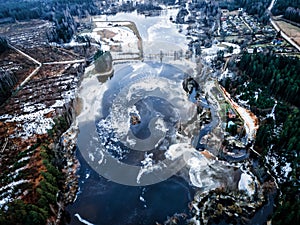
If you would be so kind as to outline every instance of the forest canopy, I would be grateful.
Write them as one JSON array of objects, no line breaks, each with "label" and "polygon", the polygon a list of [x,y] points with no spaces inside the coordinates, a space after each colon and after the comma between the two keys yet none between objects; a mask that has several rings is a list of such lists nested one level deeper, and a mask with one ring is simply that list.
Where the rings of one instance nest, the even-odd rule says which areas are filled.
[{"label": "forest canopy", "polygon": [[56,18],[58,14],[62,15],[63,10],[69,10],[71,15],[80,17],[85,16],[88,14],[93,15],[99,13],[99,9],[95,4],[93,0],[55,0],[51,1],[0,1],[0,19],[11,18],[16,21],[28,20],[33,19],[46,19],[52,21]]},{"label": "forest canopy", "polygon": [[[261,152],[262,156],[261,160],[269,160],[267,165],[274,176],[278,178],[280,189],[283,194],[279,196],[279,203],[273,215],[272,224],[297,224],[299,221],[299,207],[300,201],[299,188],[299,174],[298,174],[300,162],[300,145],[299,141],[300,131],[300,95],[299,90],[300,80],[299,76],[300,70],[300,62],[299,58],[293,57],[279,56],[271,53],[267,54],[249,54],[245,53],[237,65],[240,73],[239,79],[224,82],[226,89],[243,98],[250,105],[250,109],[261,119],[255,142],[255,147],[257,151]],[[266,113],[266,111],[270,112],[274,109],[274,117]],[[276,158],[276,163],[272,162],[272,158]],[[253,97],[257,94],[257,98]]]},{"label": "forest canopy", "polygon": [[239,64],[239,68],[256,83],[261,83],[268,87],[269,94],[277,98],[278,99],[286,101],[299,107],[300,105],[300,76],[299,78],[300,70],[300,59],[293,57],[289,57],[274,55],[254,54],[252,55],[248,54],[244,54],[241,59]]},{"label": "forest canopy", "polygon": [[277,16],[278,15],[282,15],[287,19],[295,22],[300,23],[300,0],[277,0],[276,3],[273,8],[272,13]]}]

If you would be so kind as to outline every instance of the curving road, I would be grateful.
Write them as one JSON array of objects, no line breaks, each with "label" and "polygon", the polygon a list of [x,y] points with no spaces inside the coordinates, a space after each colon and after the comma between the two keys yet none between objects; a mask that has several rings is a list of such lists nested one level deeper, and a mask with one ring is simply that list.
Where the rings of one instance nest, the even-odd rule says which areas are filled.
[{"label": "curving road", "polygon": [[231,98],[229,93],[223,87],[219,85],[219,87],[221,90],[226,100],[237,112],[240,116],[244,122],[244,127],[245,125],[247,135],[247,139],[250,141],[255,140],[256,134],[257,131],[259,126],[257,117],[249,110],[246,109],[240,106],[234,101]]},{"label": "curving road", "polygon": [[269,7],[268,6],[268,10],[270,15],[270,21],[272,25],[277,32],[280,32],[281,36],[288,42],[293,46],[299,51],[300,51],[300,46],[295,42],[287,35],[283,32],[273,19],[272,16],[272,15],[271,11],[273,7],[276,2],[276,0],[272,0],[272,1]]}]

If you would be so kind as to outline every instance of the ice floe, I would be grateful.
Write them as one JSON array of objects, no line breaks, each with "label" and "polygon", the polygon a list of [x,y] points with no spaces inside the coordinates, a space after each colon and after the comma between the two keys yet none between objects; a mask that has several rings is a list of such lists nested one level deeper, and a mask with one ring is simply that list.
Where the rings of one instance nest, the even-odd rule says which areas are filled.
[{"label": "ice floe", "polygon": [[88,225],[93,225],[95,224],[91,223],[88,221],[82,218],[79,214],[75,214],[75,218],[76,216],[78,220],[82,223]]},{"label": "ice floe", "polygon": [[253,180],[252,176],[250,176],[250,175],[246,173],[242,173],[241,176],[240,180],[238,184],[238,188],[240,191],[244,191],[250,196],[252,196],[255,192],[255,184]]}]

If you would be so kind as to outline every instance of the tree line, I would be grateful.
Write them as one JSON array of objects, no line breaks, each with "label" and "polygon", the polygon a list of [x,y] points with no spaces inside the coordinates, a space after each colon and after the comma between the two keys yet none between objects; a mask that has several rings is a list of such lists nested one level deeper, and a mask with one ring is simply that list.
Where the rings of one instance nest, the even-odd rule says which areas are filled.
[{"label": "tree line", "polygon": [[15,1],[11,1],[3,3],[0,2],[0,19],[10,18],[14,21],[21,21],[33,19],[41,19],[48,20],[54,23],[53,28],[49,31],[47,35],[50,42],[55,42],[60,43],[69,42],[74,34],[78,26],[73,17],[78,16],[76,17],[83,18],[92,15],[100,14],[100,10],[93,0],[55,0],[51,1],[20,1],[22,2]]},{"label": "tree line", "polygon": [[[64,186],[65,176],[66,175],[61,172],[64,165],[67,163],[65,159],[55,157],[56,153],[52,147],[49,147],[54,140],[57,141],[61,134],[68,128],[69,124],[64,117],[59,117],[54,119],[55,123],[54,128],[48,131],[48,138],[43,144],[41,139],[29,148],[19,153],[18,158],[24,157],[28,152],[33,151],[32,158],[35,154],[35,160],[41,160],[42,168],[31,167],[20,172],[18,177],[25,180],[34,177],[40,177],[39,182],[37,186],[31,182],[26,183],[21,187],[22,193],[28,192],[24,197],[27,200],[21,199],[15,199],[0,207],[0,224],[11,225],[37,225],[46,224],[49,218],[56,219],[55,211],[58,209],[58,202],[63,201],[62,192],[67,191]],[[28,163],[24,161],[25,165],[17,165],[16,168],[24,166]]]},{"label": "tree line", "polygon": [[299,78],[300,70],[300,60],[295,57],[289,57],[281,56],[270,54],[267,55],[263,54],[244,54],[241,59],[240,63],[238,65],[239,69],[243,72],[245,76],[249,76],[253,81],[255,83],[260,84],[264,84],[267,88],[269,92],[268,94],[276,98],[290,103],[299,107],[300,105],[300,76]]},{"label": "tree line", "polygon": [[10,17],[14,19],[20,21],[34,19],[42,19],[53,20],[56,14],[64,10],[69,9],[72,16],[76,16],[83,17],[87,15],[94,15],[100,12],[93,0],[64,0],[42,1],[19,1],[13,0],[15,1],[10,1],[0,2],[0,18],[6,18]]},{"label": "tree line", "polygon": [[[299,209],[300,199],[299,188],[300,188],[298,175],[300,159],[300,144],[299,140],[300,134],[300,97],[299,88],[300,80],[299,76],[300,70],[300,58],[280,56],[271,53],[265,54],[249,54],[245,53],[237,65],[240,75],[234,80],[225,79],[224,84],[231,94],[238,95],[250,105],[251,110],[258,114],[261,121],[257,133],[255,143],[255,149],[263,154],[260,160],[266,161],[266,158],[271,156],[276,158],[277,163],[269,162],[267,165],[273,175],[281,180],[279,184],[282,194],[278,196],[277,202],[277,206],[273,214],[272,224],[297,224],[299,221]],[[274,113],[274,117],[268,115],[275,104],[275,98],[277,102]],[[291,171],[287,171],[286,166],[290,167]],[[262,110],[255,112],[256,107]],[[258,97],[254,98],[256,92]]]},{"label": "tree line", "polygon": [[0,54],[4,52],[8,49],[9,49],[8,43],[6,39],[6,38],[0,36]]},{"label": "tree line", "polygon": [[0,69],[0,105],[5,102],[6,99],[11,95],[15,85],[16,85],[18,80],[17,79],[16,75],[7,71]]},{"label": "tree line", "polygon": [[277,0],[272,10],[272,13],[277,16],[278,15],[282,15],[287,19],[295,22],[300,23],[300,0]]}]

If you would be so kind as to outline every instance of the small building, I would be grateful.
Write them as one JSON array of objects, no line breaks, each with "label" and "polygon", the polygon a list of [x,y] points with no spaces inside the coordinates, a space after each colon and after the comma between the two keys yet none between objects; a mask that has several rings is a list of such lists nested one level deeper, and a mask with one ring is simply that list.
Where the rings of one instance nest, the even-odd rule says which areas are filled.
[{"label": "small building", "polygon": [[254,53],[254,49],[252,48],[247,48],[247,53],[252,54]]}]

